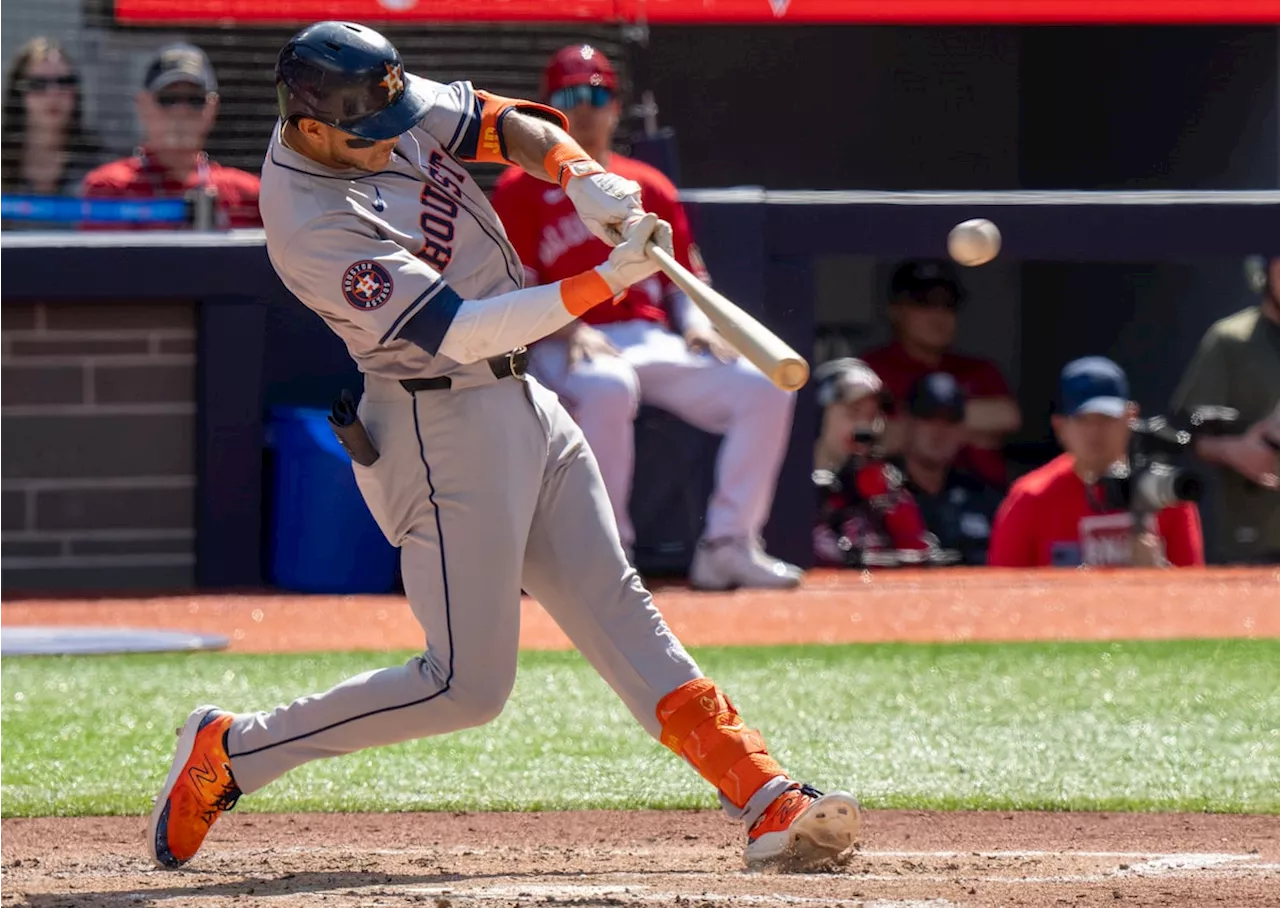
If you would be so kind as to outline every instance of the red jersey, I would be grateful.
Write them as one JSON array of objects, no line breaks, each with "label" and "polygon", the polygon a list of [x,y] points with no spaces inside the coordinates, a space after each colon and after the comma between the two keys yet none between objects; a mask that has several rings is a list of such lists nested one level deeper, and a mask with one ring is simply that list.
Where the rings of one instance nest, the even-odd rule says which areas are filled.
[{"label": "red jersey", "polygon": [[[1066,453],[1014,482],[996,514],[989,545],[988,565],[1011,567],[1076,566],[1083,564],[1113,565],[1130,564],[1129,543],[1133,517],[1127,512],[1097,513],[1089,501],[1084,481],[1073,471],[1073,457]],[[1163,539],[1168,560],[1177,567],[1204,565],[1203,538],[1199,513],[1195,504],[1187,502],[1164,509],[1156,515],[1159,534]]]},{"label": "red jersey", "polygon": [[[861,357],[877,374],[898,403],[905,402],[911,387],[922,377],[931,372],[940,371],[953,375],[968,398],[987,398],[1012,396],[1007,384],[995,365],[985,360],[948,352],[943,354],[941,361],[936,367],[915,359],[897,341],[873,351]],[[976,474],[1003,489],[1008,480],[1003,453],[997,449],[986,449],[966,446],[957,458],[956,467]]]},{"label": "red jersey", "polygon": [[[605,262],[611,248],[589,232],[579,217],[572,202],[558,186],[531,176],[519,167],[511,167],[498,179],[490,199],[526,271],[527,285],[548,284],[579,274]],[[698,277],[707,281],[706,272],[692,239],[687,217],[672,181],[651,165],[614,153],[609,154],[607,170],[641,185],[643,208],[671,224],[675,258]],[[618,303],[593,307],[580,317],[585,323],[598,324],[641,319],[671,325],[663,303],[673,285],[665,275],[659,273],[629,288]]]},{"label": "red jersey", "polygon": [[[259,178],[247,172],[223,166],[203,156],[198,166],[180,182],[143,150],[137,155],[105,164],[87,174],[82,183],[82,193],[85,198],[132,199],[179,197],[206,181],[216,188],[215,225],[218,229],[262,227],[262,222],[258,207]],[[170,222],[149,222],[133,224],[88,225],[96,229],[128,230],[185,229],[189,224]]]}]

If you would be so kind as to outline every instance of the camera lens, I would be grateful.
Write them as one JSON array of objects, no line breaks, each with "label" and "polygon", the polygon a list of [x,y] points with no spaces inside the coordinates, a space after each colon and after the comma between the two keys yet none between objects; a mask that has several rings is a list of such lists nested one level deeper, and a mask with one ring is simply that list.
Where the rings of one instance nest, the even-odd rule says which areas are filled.
[{"label": "camera lens", "polygon": [[1203,491],[1203,484],[1200,478],[1194,474],[1183,471],[1179,471],[1173,475],[1173,491],[1178,501],[1198,502],[1201,498]]},{"label": "camera lens", "polygon": [[1162,464],[1156,464],[1135,477],[1133,488],[1134,497],[1145,510],[1156,511],[1186,501],[1198,501],[1203,489],[1202,481],[1196,474]]}]

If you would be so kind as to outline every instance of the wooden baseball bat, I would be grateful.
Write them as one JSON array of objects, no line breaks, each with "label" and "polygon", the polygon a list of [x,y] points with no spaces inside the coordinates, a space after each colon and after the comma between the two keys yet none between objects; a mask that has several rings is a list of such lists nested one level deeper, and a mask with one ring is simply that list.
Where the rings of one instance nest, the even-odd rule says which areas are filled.
[{"label": "wooden baseball bat", "polygon": [[776,335],[731,301],[701,281],[664,250],[651,243],[646,246],[646,253],[660,266],[662,270],[708,317],[719,332],[741,355],[758,368],[779,388],[793,392],[806,385],[810,370],[807,361]]}]

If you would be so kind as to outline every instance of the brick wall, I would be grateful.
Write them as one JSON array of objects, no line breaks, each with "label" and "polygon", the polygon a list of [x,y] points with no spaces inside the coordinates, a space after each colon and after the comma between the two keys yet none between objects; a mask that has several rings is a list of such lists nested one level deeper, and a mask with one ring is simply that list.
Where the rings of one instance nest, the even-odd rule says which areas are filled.
[{"label": "brick wall", "polygon": [[0,531],[4,591],[29,590],[183,587],[194,584],[196,308],[191,301],[140,303],[122,302],[5,304],[0,328],[3,350],[0,414],[3,507]]}]

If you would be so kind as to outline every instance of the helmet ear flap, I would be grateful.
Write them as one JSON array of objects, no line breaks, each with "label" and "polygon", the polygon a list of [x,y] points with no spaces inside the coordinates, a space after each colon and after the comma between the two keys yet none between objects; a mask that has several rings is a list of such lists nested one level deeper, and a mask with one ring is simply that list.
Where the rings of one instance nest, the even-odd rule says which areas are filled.
[{"label": "helmet ear flap", "polygon": [[276,90],[278,107],[281,119],[287,122],[292,115],[289,110],[289,105],[290,89],[277,75]]}]

